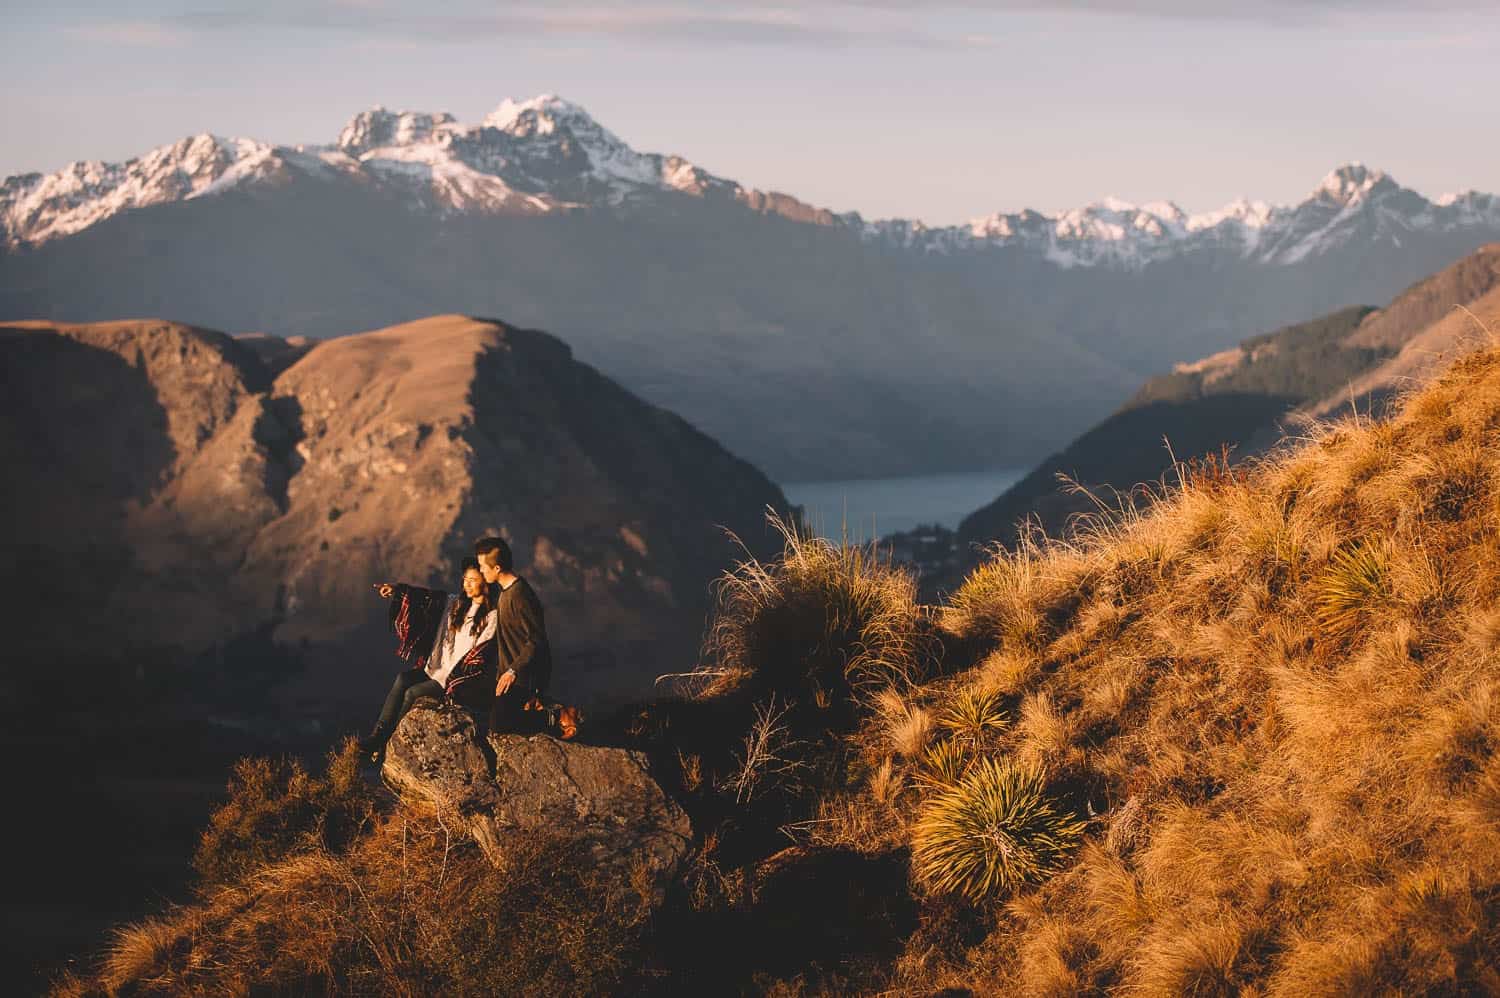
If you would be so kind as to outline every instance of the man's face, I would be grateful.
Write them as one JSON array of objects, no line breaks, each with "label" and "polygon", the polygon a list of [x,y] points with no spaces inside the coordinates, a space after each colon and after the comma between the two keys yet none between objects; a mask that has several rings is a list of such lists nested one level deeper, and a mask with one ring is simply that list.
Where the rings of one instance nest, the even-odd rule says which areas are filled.
[{"label": "man's face", "polygon": [[481,554],[477,558],[484,581],[488,583],[497,583],[501,572],[496,560],[495,552],[486,552]]}]

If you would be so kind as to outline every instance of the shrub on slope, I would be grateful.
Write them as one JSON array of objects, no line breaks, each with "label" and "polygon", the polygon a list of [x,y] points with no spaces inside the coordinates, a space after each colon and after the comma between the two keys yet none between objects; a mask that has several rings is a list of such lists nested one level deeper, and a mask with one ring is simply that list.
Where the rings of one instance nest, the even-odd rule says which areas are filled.
[{"label": "shrub on slope", "polygon": [[1463,356],[1440,380],[1407,399],[1389,422],[1353,420],[1326,428],[1298,449],[1237,475],[1189,474],[1147,513],[1100,521],[1071,544],[1039,543],[997,557],[971,574],[948,606],[944,625],[957,635],[987,642],[991,650],[958,678],[960,688],[999,695],[1014,720],[985,741],[991,757],[1043,769],[1049,785],[1091,819],[1084,844],[1042,887],[1012,892],[986,907],[989,933],[979,945],[936,947],[915,939],[898,971],[898,987],[963,986],[984,993],[1064,994],[1114,988],[1148,995],[1262,993],[1267,995],[1500,992],[1500,532],[1500,351]]},{"label": "shrub on slope", "polygon": [[[254,837],[222,834],[247,812],[258,815],[262,825],[279,831],[301,818],[309,831],[368,798],[368,791],[342,780],[353,751],[331,755],[328,777],[310,777],[299,770],[279,789],[253,776],[262,768],[249,759],[238,768],[229,803],[216,816],[199,855],[214,859],[202,887],[198,900],[117,930],[89,976],[68,975],[53,984],[55,996],[111,995],[304,994],[360,995],[609,993],[621,988],[638,960],[649,895],[615,891],[584,848],[553,840],[516,837],[503,869],[495,869],[449,816],[407,803],[382,816],[369,812],[358,834],[336,848],[319,835],[268,836],[269,847]],[[324,793],[301,793],[302,782],[322,786]]]}]

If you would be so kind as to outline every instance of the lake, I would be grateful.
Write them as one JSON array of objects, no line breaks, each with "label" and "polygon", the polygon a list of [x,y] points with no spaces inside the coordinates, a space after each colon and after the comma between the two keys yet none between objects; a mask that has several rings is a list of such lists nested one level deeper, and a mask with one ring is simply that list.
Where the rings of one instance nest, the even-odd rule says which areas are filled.
[{"label": "lake", "polygon": [[809,525],[818,533],[836,540],[845,524],[850,540],[866,540],[932,523],[955,529],[963,517],[994,500],[1028,473],[1027,467],[882,479],[782,483],[782,488],[790,502],[804,507]]}]

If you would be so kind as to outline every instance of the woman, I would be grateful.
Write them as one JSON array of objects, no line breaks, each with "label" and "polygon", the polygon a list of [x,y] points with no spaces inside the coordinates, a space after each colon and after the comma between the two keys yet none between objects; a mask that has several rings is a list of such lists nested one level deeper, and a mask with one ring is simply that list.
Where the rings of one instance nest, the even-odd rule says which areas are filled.
[{"label": "woman", "polygon": [[478,712],[488,709],[495,684],[497,615],[494,601],[476,560],[468,557],[462,564],[462,594],[452,594],[404,584],[379,583],[375,587],[382,599],[391,599],[390,621],[397,640],[397,655],[413,666],[397,675],[377,722],[361,747],[377,760],[401,716],[420,698],[449,699]]}]

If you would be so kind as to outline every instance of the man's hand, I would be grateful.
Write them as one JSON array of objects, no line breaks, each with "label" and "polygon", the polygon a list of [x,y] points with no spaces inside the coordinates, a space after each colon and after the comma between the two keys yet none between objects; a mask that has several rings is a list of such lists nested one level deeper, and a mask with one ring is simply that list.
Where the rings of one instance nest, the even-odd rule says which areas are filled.
[{"label": "man's hand", "polygon": [[394,589],[393,585],[389,583],[378,583],[373,585],[381,599],[388,599],[393,595]]},{"label": "man's hand", "polygon": [[504,695],[511,687],[515,680],[515,674],[513,670],[507,670],[498,677],[496,688],[496,696]]}]

